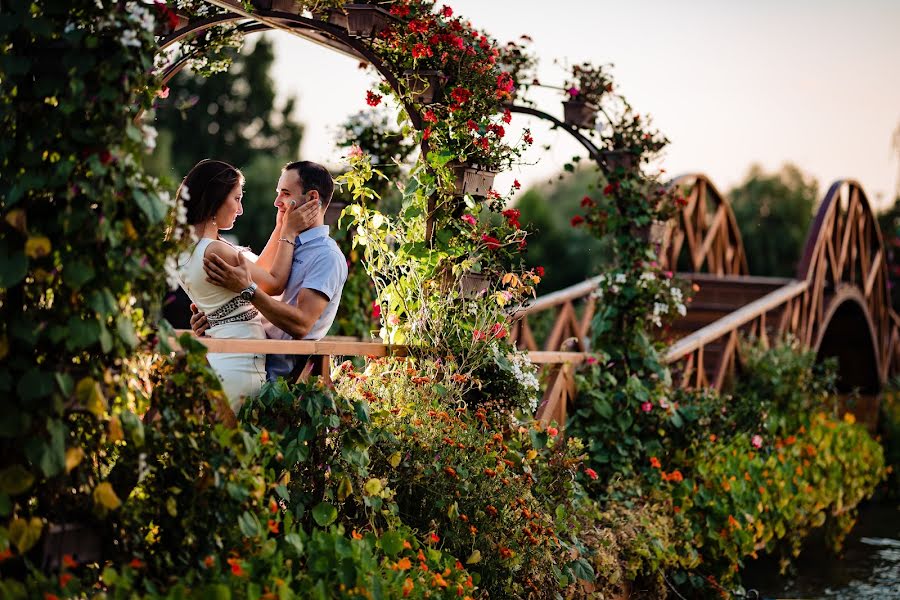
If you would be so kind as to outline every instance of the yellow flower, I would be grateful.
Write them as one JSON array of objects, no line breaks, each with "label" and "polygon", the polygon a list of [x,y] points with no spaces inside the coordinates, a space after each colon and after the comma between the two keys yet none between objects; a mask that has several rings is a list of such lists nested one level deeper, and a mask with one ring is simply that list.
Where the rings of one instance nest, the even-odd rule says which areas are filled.
[{"label": "yellow flower", "polygon": [[844,414],[843,418],[844,422],[848,423],[849,424],[853,424],[856,422],[856,418],[854,414],[850,412],[848,412]]}]

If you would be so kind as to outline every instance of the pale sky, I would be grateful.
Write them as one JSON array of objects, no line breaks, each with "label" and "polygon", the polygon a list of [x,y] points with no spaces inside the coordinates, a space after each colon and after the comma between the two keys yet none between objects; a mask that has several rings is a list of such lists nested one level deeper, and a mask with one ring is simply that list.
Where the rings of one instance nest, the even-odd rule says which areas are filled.
[{"label": "pale sky", "polygon": [[[566,72],[553,61],[613,63],[619,89],[639,112],[648,114],[671,141],[663,165],[670,175],[703,171],[724,192],[743,179],[750,165],[757,162],[770,172],[789,160],[817,179],[823,192],[832,181],[845,176],[859,180],[876,207],[888,204],[898,183],[897,153],[892,149],[893,132],[900,126],[900,0],[580,0],[449,0],[447,4],[503,43],[524,33],[534,38],[533,48],[541,61],[538,74],[542,83],[562,85]],[[299,96],[298,118],[307,126],[301,150],[303,158],[336,164],[341,154],[333,147],[334,129],[351,114],[366,108],[365,93],[374,79],[357,69],[356,61],[283,33],[272,33],[276,46],[275,80],[279,93]],[[496,187],[502,191],[516,177],[526,186],[551,178],[573,154],[584,154],[566,133],[550,132],[540,121],[516,114],[512,125],[532,127],[536,148],[549,141],[551,151],[535,150],[527,158],[529,163],[498,179]],[[541,109],[561,117],[561,98],[554,91],[533,95]]]}]

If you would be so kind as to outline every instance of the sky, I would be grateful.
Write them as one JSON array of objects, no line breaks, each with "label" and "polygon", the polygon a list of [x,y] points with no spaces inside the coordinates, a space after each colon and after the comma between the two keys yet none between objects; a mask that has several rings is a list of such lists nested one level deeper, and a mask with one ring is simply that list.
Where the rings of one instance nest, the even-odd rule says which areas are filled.
[{"label": "sky", "polygon": [[[532,47],[539,58],[538,76],[542,83],[562,85],[567,72],[559,63],[611,63],[620,90],[640,113],[652,115],[654,124],[672,141],[661,164],[668,174],[705,173],[723,193],[743,180],[754,162],[771,172],[790,161],[819,182],[822,193],[837,178],[858,179],[876,208],[890,205],[898,185],[898,157],[891,140],[900,126],[900,0],[554,0],[448,0],[446,4],[503,43],[526,33],[534,39]],[[365,94],[375,79],[359,70],[355,60],[282,32],[267,34],[275,41],[276,59],[273,74],[279,95],[299,97],[297,116],[306,126],[301,152],[304,158],[337,165],[342,153],[333,145],[336,128],[351,114],[366,109]],[[553,178],[573,155],[585,153],[566,133],[552,132],[539,120],[516,114],[511,134],[517,135],[516,127],[530,127],[537,143],[524,164],[499,177],[494,187],[503,191],[516,178],[526,187]],[[561,117],[560,93],[544,89],[533,96],[538,108]],[[548,142],[552,147],[547,152],[539,147]]]}]

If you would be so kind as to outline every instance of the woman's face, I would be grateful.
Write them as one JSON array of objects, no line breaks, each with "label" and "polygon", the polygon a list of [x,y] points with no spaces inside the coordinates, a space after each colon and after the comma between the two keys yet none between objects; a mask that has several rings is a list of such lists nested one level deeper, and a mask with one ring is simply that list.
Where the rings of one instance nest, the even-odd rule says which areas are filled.
[{"label": "woman's face", "polygon": [[242,214],[242,199],[243,193],[242,186],[242,182],[238,182],[227,196],[225,200],[216,213],[215,218],[219,230],[231,230],[237,217]]}]

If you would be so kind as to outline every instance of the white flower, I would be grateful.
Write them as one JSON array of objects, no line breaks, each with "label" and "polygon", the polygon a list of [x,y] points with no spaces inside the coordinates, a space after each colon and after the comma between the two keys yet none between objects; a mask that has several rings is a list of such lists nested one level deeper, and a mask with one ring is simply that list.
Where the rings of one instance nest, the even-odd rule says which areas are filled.
[{"label": "white flower", "polygon": [[137,33],[133,30],[129,29],[124,31],[120,40],[122,45],[125,47],[141,47],[141,42],[138,38]]},{"label": "white flower", "polygon": [[687,311],[686,306],[682,303],[678,303],[676,306],[676,310],[680,316],[685,316]]},{"label": "white flower", "polygon": [[611,285],[609,289],[613,294],[618,294],[620,290],[619,286],[615,285]]},{"label": "white flower", "polygon": [[615,276],[615,282],[619,284],[623,284],[627,282],[627,278],[626,274],[622,273],[620,273]]},{"label": "white flower", "polygon": [[152,151],[155,149],[158,132],[155,128],[149,125],[142,125],[142,129],[144,136],[144,145],[148,151]]},{"label": "white flower", "polygon": [[656,277],[654,273],[649,271],[646,271],[641,274],[640,279],[643,281],[652,281],[656,279]]}]

